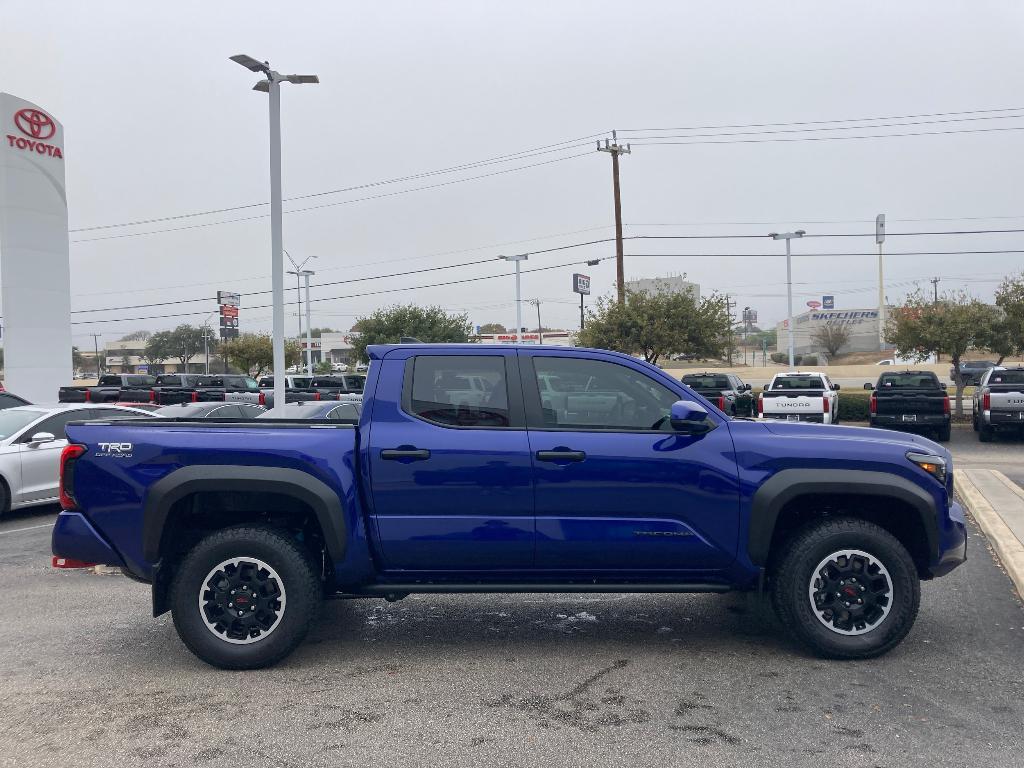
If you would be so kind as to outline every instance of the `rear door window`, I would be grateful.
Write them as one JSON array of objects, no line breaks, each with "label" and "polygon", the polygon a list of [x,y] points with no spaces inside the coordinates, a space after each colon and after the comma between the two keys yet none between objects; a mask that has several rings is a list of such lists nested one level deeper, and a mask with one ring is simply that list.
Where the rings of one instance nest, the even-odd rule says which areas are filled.
[{"label": "rear door window", "polygon": [[412,366],[411,381],[406,388],[408,392],[403,398],[406,410],[417,417],[442,426],[504,428],[511,426],[508,393],[508,378],[505,358],[501,356],[438,356],[422,355],[414,358],[407,365]]}]

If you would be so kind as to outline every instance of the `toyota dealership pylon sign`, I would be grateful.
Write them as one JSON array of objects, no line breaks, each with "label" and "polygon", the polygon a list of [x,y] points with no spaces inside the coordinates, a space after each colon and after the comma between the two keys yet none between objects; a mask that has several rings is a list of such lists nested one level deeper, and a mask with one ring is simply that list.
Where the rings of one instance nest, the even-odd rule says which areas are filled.
[{"label": "toyota dealership pylon sign", "polygon": [[5,387],[34,402],[52,401],[58,388],[71,382],[70,278],[69,273],[68,216],[65,183],[64,133],[62,125],[48,110],[15,96],[0,92],[0,286],[2,290]]}]

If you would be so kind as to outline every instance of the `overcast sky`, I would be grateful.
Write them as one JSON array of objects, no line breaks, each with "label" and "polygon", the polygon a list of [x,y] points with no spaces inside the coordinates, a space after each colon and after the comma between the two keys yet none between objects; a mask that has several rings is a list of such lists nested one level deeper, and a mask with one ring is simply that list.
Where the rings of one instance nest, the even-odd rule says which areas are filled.
[{"label": "overcast sky", "polygon": [[[73,310],[206,298],[196,303],[73,315],[75,343],[86,346],[94,329],[110,341],[131,330],[202,322],[215,308],[215,290],[258,291],[270,288],[268,197],[267,96],[250,90],[257,78],[226,58],[238,52],[268,60],[281,73],[317,73],[322,84],[282,87],[285,198],[356,187],[522,152],[523,156],[473,168],[286,203],[286,209],[325,206],[284,216],[284,246],[298,260],[315,254],[313,298],[343,296],[494,275],[501,278],[313,303],[314,324],[347,329],[358,316],[390,304],[412,302],[468,311],[473,323],[514,322],[513,277],[497,256],[612,237],[611,157],[595,150],[593,140],[616,128],[634,144],[622,163],[622,196],[626,235],[765,234],[774,229],[803,227],[811,234],[872,232],[875,214],[887,213],[890,251],[1024,249],[1024,233],[896,238],[895,232],[1024,228],[1024,129],[1024,110],[878,121],[915,125],[792,133],[797,128],[834,128],[838,124],[691,130],[706,127],[904,116],[1024,107],[1024,6],[1019,2],[782,3],[746,2],[392,2],[266,3],[0,2],[0,89],[36,102],[65,123]],[[784,253],[782,244],[765,239],[627,240],[627,278],[679,274],[759,310],[762,326],[785,315],[784,258],[708,258],[715,253]],[[571,272],[590,272],[595,295],[613,290],[614,259],[586,268],[571,263],[615,255],[613,242],[529,256],[526,269],[565,265],[523,276],[523,298],[541,298],[544,324],[573,328],[579,323]],[[1023,254],[889,256],[885,266],[890,301],[940,275],[940,290],[961,287],[988,299],[1002,275],[1021,271]],[[795,305],[834,292],[838,309],[876,305],[876,257],[794,258]],[[806,239],[793,245],[796,253],[873,252],[871,237]],[[267,296],[242,297],[242,330],[269,329]],[[486,263],[426,273],[328,286],[318,284],[475,261]],[[111,229],[75,230],[247,205],[241,210]],[[969,130],[982,132],[893,138],[811,141],[807,138]],[[186,317],[81,324],[86,319],[137,318],[189,312]]]}]

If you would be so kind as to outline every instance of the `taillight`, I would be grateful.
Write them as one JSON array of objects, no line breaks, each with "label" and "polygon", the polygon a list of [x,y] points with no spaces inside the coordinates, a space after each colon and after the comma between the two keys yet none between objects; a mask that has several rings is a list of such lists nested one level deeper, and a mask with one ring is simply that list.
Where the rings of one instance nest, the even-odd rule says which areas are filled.
[{"label": "taillight", "polygon": [[763,393],[758,398],[758,403],[757,407],[758,413],[763,415],[764,411],[764,406]]},{"label": "taillight", "polygon": [[78,508],[74,495],[74,476],[73,471],[76,460],[86,453],[85,445],[69,444],[61,451],[59,467],[59,500],[63,510],[73,510]]},{"label": "taillight", "polygon": [[321,395],[319,392],[315,392],[313,400],[316,401],[320,401],[321,399]]},{"label": "taillight", "polygon": [[150,389],[149,396],[149,401],[150,403],[154,403],[156,399],[156,395],[155,391],[151,390]]},{"label": "taillight", "polygon": [[258,403],[261,406],[266,406],[266,395],[262,390],[259,394]]},{"label": "taillight", "polygon": [[872,394],[869,399],[869,410],[870,414],[877,414],[877,399],[876,395]]},{"label": "taillight", "polygon": [[830,414],[830,402],[828,396],[823,396],[823,414]]},{"label": "taillight", "polygon": [[51,563],[52,567],[62,569],[74,569],[91,567],[97,564],[70,558],[66,558],[54,555],[51,559]]},{"label": "taillight", "polygon": [[951,404],[950,399],[947,394],[944,398],[944,414],[948,416],[951,412]]},{"label": "taillight", "polygon": [[983,394],[983,410],[991,410],[991,399],[990,392],[986,390]]},{"label": "taillight", "polygon": [[191,402],[198,402],[199,400],[199,395],[198,391],[193,391],[191,394]]},{"label": "taillight", "polygon": [[85,402],[91,402],[92,398],[91,393],[91,391],[87,389],[85,392]]},{"label": "taillight", "polygon": [[718,399],[718,406],[720,410],[725,411],[725,397],[721,395]]}]

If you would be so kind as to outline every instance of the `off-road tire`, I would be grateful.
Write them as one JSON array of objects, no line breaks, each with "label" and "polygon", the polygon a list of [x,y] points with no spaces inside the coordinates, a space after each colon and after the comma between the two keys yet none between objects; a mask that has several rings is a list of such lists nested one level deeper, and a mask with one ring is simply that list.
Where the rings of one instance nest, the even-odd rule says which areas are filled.
[{"label": "off-road tire", "polygon": [[[170,588],[170,597],[173,621],[180,638],[193,653],[208,664],[223,669],[256,669],[272,665],[287,656],[302,642],[318,612],[322,594],[322,588],[317,570],[307,553],[282,531],[259,526],[237,526],[217,531],[205,537],[189,551],[177,567]],[[213,569],[234,558],[259,560],[272,568],[286,598],[277,623],[263,636],[240,644],[229,642],[209,627],[201,605],[202,592]]]},{"label": "off-road tire", "polygon": [[[903,545],[887,531],[869,522],[854,518],[834,518],[821,520],[808,524],[787,541],[773,569],[771,582],[773,606],[780,621],[794,637],[817,654],[830,659],[860,659],[880,656],[898,645],[912,629],[920,604],[920,583],[914,561]],[[888,614],[862,634],[842,635],[825,625],[812,606],[809,590],[816,574],[815,567],[832,554],[844,550],[857,550],[868,553],[888,571],[890,589]]]},{"label": "off-road tire", "polygon": [[951,425],[947,424],[937,430],[937,438],[938,442],[948,442],[951,438]]},{"label": "off-road tire", "polygon": [[994,431],[991,426],[986,425],[982,423],[979,423],[978,436],[980,442],[989,443],[993,441],[994,437]]}]

